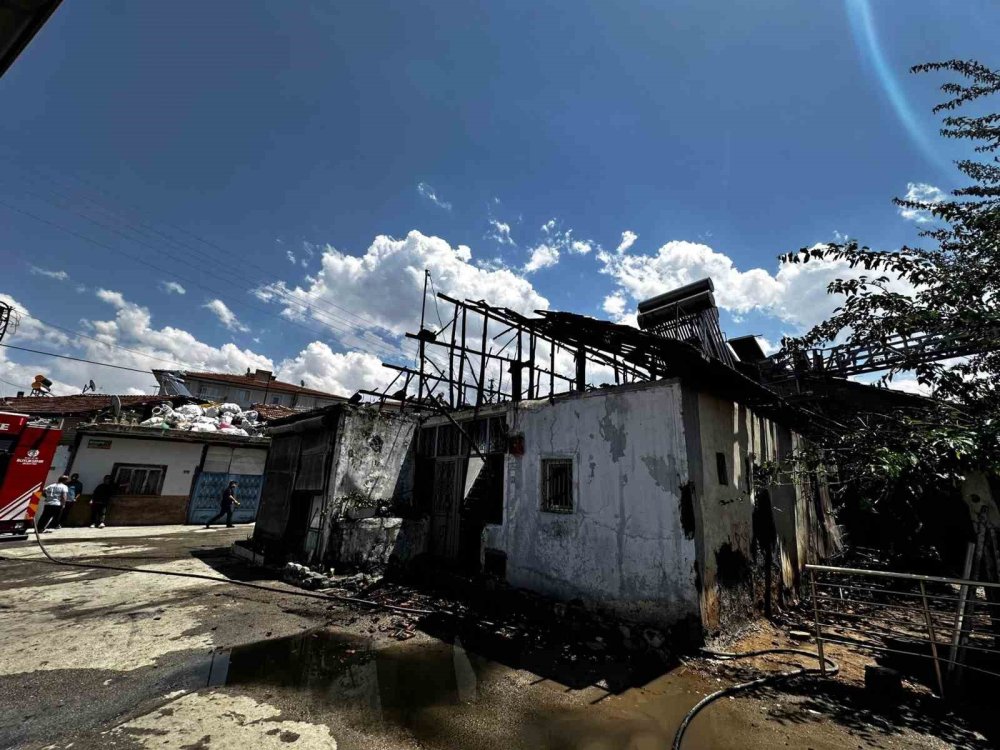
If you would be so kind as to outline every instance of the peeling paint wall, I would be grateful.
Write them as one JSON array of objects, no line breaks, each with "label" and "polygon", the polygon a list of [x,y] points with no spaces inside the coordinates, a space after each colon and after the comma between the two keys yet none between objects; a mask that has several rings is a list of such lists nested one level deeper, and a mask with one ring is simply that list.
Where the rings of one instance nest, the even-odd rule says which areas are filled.
[{"label": "peeling paint wall", "polygon": [[[803,565],[823,559],[840,547],[824,479],[792,470],[791,457],[802,439],[796,433],[761,416],[735,401],[684,387],[684,429],[687,436],[694,494],[702,627],[708,633],[729,630],[751,619],[768,598],[773,605],[780,596],[796,597]],[[780,463],[779,481],[757,491],[753,486],[753,467],[770,462]],[[720,453],[725,465],[725,481],[720,481]]]},{"label": "peeling paint wall", "polygon": [[701,617],[703,628],[710,633],[753,617],[755,603],[754,574],[753,524],[755,501],[752,490],[752,465],[776,459],[776,427],[772,422],[757,415],[739,403],[703,392],[690,391],[685,399],[684,427],[698,434],[698,441],[689,447],[700,452],[700,475],[693,477],[695,485],[699,578],[701,586]]},{"label": "peeling paint wall", "polygon": [[[510,409],[507,417],[510,433],[524,435],[524,455],[506,457],[504,524],[485,528],[485,546],[506,552],[507,579],[512,585],[534,590],[567,600],[578,599],[629,618],[668,626],[698,614],[699,603],[695,579],[695,540],[684,528],[682,487],[688,482],[688,464],[681,414],[680,382],[674,380],[588,393],[554,402],[527,402]],[[573,512],[569,513],[542,512],[541,460],[545,458],[573,458]]]},{"label": "peeling paint wall", "polygon": [[411,447],[415,436],[416,420],[408,415],[382,412],[370,407],[345,410],[329,486],[330,502],[328,506],[336,517],[364,518],[374,515],[380,506],[390,506],[399,502],[410,502],[413,490],[413,464]]},{"label": "peeling paint wall", "polygon": [[411,502],[413,491],[413,442],[415,437],[416,419],[411,416],[382,411],[372,407],[345,407],[340,421],[323,511],[321,543],[317,558],[324,560],[339,553],[336,549],[328,550],[335,524],[341,521],[375,516],[380,509]]}]

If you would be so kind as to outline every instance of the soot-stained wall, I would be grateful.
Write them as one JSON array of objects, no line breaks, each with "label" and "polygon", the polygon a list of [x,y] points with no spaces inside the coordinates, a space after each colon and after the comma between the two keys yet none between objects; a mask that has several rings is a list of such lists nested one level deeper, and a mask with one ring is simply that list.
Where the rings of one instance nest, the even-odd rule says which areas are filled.
[{"label": "soot-stained wall", "polygon": [[[698,616],[699,604],[695,576],[695,545],[690,492],[685,496],[688,468],[681,412],[681,386],[674,380],[588,393],[555,401],[526,402],[510,409],[507,418],[511,435],[524,435],[524,455],[506,457],[503,524],[486,527],[485,546],[506,552],[506,577],[511,584],[569,600],[578,599],[633,619],[669,625]],[[542,461],[547,458],[571,458],[573,462],[573,512],[559,513],[542,511]]]}]

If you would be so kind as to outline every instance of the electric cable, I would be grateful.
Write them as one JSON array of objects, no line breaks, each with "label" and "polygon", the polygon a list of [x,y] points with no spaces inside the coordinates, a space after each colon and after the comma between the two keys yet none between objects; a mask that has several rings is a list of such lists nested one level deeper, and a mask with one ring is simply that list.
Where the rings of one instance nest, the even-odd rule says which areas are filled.
[{"label": "electric cable", "polygon": [[[197,250],[190,245],[182,242],[175,237],[158,229],[150,223],[143,221],[143,210],[133,205],[127,211],[93,198],[85,191],[41,174],[37,168],[28,171],[9,158],[4,160],[18,168],[26,178],[33,181],[42,180],[52,185],[57,185],[76,194],[115,221],[137,233],[154,234],[178,248],[185,249],[213,262],[218,262],[214,256],[218,253],[227,255],[242,266],[248,266],[256,269],[266,276],[273,273],[259,264],[218,244],[202,237],[181,227],[164,222],[163,225],[189,236],[194,240],[218,252],[211,254]],[[363,323],[365,328],[382,326],[369,317],[358,313],[328,300],[323,300],[322,304],[329,308],[335,308]],[[74,175],[71,179],[89,186],[93,190],[106,196],[121,201],[122,199]],[[65,193],[49,187],[55,194],[67,199],[72,198]],[[55,206],[52,200],[30,193]],[[78,214],[89,221],[96,223],[90,216]],[[343,321],[354,327],[361,327],[350,321]],[[227,274],[233,270],[230,266],[225,266]],[[296,300],[297,303],[311,307],[312,305]],[[135,214],[135,219],[129,216],[130,212]],[[313,306],[320,301],[313,301]],[[133,219],[138,225],[132,224]]]},{"label": "electric cable", "polygon": [[[191,256],[195,265],[203,268],[206,262],[217,263],[227,276],[239,278],[258,289],[266,288],[270,295],[279,298],[286,306],[310,309],[317,322],[345,335],[356,335],[354,331],[359,328],[367,332],[383,326],[371,319],[358,314],[332,302],[322,301],[326,307],[335,307],[361,322],[357,323],[332,312],[326,312],[317,306],[320,300],[306,301],[297,297],[282,286],[257,282],[242,274],[234,266],[226,265],[213,256],[182,243],[170,236],[151,228],[155,233],[185,254]],[[144,246],[173,259],[183,266],[193,265],[191,261],[180,258],[169,250],[149,243],[143,239],[130,236],[116,226],[111,226],[58,200],[27,190],[26,194],[79,217],[105,230],[116,234],[128,241]],[[144,232],[122,218],[114,216],[114,211],[88,198],[99,210],[111,215],[111,219],[136,234]],[[216,294],[225,295],[204,285],[162,269],[157,269]],[[388,354],[396,354],[395,350],[376,336],[375,346],[384,350]],[[220,246],[192,235],[201,242],[226,254],[233,254]],[[238,258],[241,265],[249,265],[268,273],[262,267],[243,258]],[[251,305],[241,300],[236,303],[274,315],[269,310]],[[69,200],[67,194],[54,190],[55,194]],[[38,217],[25,211],[20,211],[33,218],[44,221]]]},{"label": "electric cable", "polygon": [[[720,698],[767,684],[804,675],[815,675],[823,673],[819,668],[800,667],[792,671],[768,675],[753,680],[723,688],[704,697],[685,715],[675,734],[671,750],[681,750],[684,735],[693,720],[701,710]],[[818,654],[801,649],[783,648],[775,648],[736,653],[718,651],[702,648],[701,652],[713,658],[728,660],[734,660],[772,654],[793,654],[820,660],[828,665],[827,674],[836,675],[841,669],[836,662],[825,656],[821,658]]]},{"label": "electric cable", "polygon": [[428,615],[435,614],[435,610],[430,610],[393,605],[359,598],[333,594],[324,594],[293,590],[287,590],[269,586],[202,574],[154,569],[141,569],[92,563],[87,563],[57,559],[50,554],[42,542],[38,526],[38,515],[36,512],[33,522],[36,542],[47,560],[34,560],[38,562],[81,568],[110,570],[122,572],[152,574],[211,581],[284,595],[289,595],[328,601],[334,601],[418,615]]},{"label": "electric cable", "polygon": [[[138,263],[165,275],[178,279],[237,305],[261,312],[284,323],[291,323],[314,335],[324,336],[330,333],[312,328],[293,318],[278,315],[263,306],[255,305],[226,293],[220,292],[190,277],[178,273],[151,262],[139,256],[113,246],[14,205],[1,199],[0,205],[12,211],[23,215],[96,246],[122,255]],[[378,348],[388,355],[397,356],[402,352],[406,353],[402,346],[395,348],[389,344],[380,342]],[[355,333],[349,329],[346,330],[320,320],[319,324],[339,334],[349,335]],[[162,253],[162,249],[151,246],[155,250]],[[300,303],[301,306],[308,307],[307,303]]]}]

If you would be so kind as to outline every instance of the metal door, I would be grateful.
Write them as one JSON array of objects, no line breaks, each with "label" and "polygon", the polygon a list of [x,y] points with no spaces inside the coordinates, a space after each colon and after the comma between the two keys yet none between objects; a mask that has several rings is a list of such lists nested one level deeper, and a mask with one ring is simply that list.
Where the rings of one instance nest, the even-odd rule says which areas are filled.
[{"label": "metal door", "polygon": [[240,504],[234,508],[233,519],[235,524],[255,521],[260,498],[263,479],[262,475],[252,475],[216,472],[201,472],[198,477],[188,505],[188,524],[203,524],[220,512],[222,493],[230,481],[238,482],[236,497]]},{"label": "metal door", "polygon": [[456,559],[458,552],[458,531],[460,502],[461,470],[462,460],[457,458],[437,459],[434,466],[434,483],[432,495],[431,518],[431,550],[433,555],[441,558]]}]

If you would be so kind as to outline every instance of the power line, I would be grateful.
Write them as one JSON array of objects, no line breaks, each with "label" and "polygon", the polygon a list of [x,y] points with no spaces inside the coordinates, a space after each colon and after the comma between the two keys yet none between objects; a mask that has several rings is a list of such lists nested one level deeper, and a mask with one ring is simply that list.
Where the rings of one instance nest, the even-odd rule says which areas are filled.
[{"label": "power line", "polygon": [[149,370],[139,369],[81,358],[17,346],[10,344],[0,343],[0,346],[16,350],[80,362],[111,368],[145,374],[149,374]]},{"label": "power line", "polygon": [[[369,329],[385,327],[370,318],[352,311],[333,302],[323,301],[325,305],[342,311],[365,325],[361,326],[334,313],[325,312],[326,319],[344,323],[352,329],[361,327]],[[115,232],[127,240],[139,243],[175,258],[171,253],[124,234],[116,228],[108,226],[90,216],[54,203],[51,199],[26,190],[28,194],[69,211],[109,231]],[[309,302],[303,301],[283,289],[270,286],[269,291],[287,304],[306,308],[312,311],[323,322],[324,311],[318,309],[317,304],[320,300]],[[171,236],[160,231],[151,225],[144,223],[139,219],[140,226],[158,235],[175,246],[202,259],[207,259],[211,262],[218,263],[216,258],[181,242]],[[217,244],[204,239],[180,227],[172,227],[209,247],[231,256],[240,263],[254,267],[266,274],[271,273],[261,266],[228,250]],[[76,189],[77,194],[82,194],[83,198],[124,226],[137,233],[143,232],[128,221],[123,212],[113,208],[109,208],[98,201],[87,196],[85,192]],[[31,179],[42,179],[52,184],[66,186],[55,180],[37,174],[37,172],[30,173],[20,169]],[[368,342],[392,354],[398,353],[392,347],[380,340],[376,342]],[[355,335],[353,330],[346,330],[328,322],[329,327],[348,335]],[[245,276],[241,276],[246,283],[267,286],[264,282],[256,282]],[[55,190],[56,195],[71,199],[66,193]],[[226,272],[233,276],[233,268],[226,266]],[[97,191],[107,195],[107,192],[95,187]],[[399,348],[406,351],[401,343]],[[81,182],[86,182],[77,178]]]},{"label": "power line", "polygon": [[67,328],[41,319],[36,316],[31,314],[24,310],[15,310],[21,315],[32,318],[42,324],[65,332],[74,335],[92,340],[104,346],[128,352],[151,359],[173,365],[182,370],[191,369],[196,369],[187,365],[123,346],[106,342],[96,337],[89,335],[77,330]]},{"label": "power line", "polygon": [[[2,200],[0,204],[9,210],[23,215],[78,238],[93,245],[118,253],[160,273],[177,278],[211,293],[216,294],[244,306],[259,310],[270,316],[275,315],[271,311],[248,303],[242,300],[236,300],[228,295],[219,292],[193,279],[181,275],[150,262],[145,259],[100,241]],[[319,331],[290,318],[282,318],[282,322],[292,323],[314,335],[324,336],[323,332]],[[383,344],[384,349],[394,355],[398,353],[387,344]]]}]

